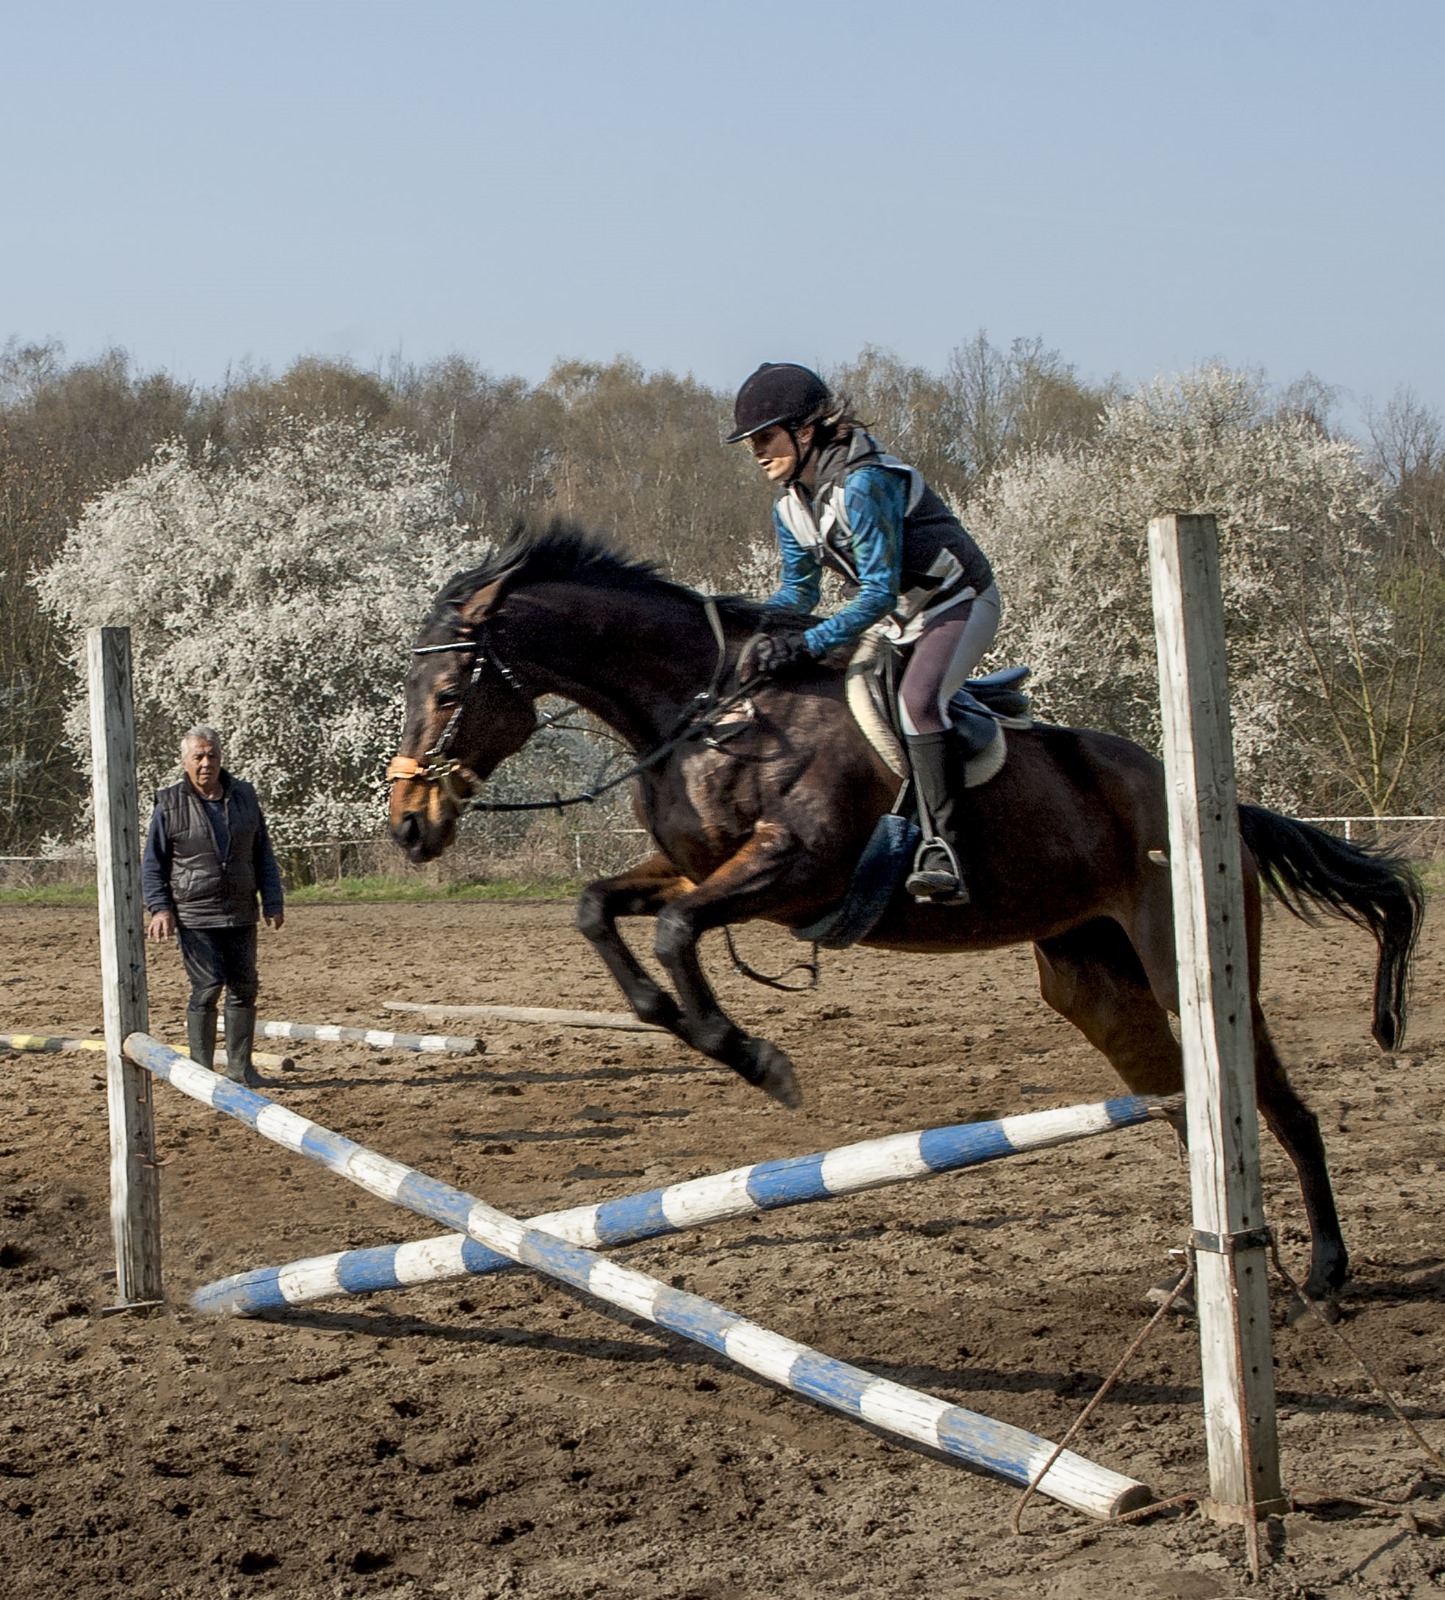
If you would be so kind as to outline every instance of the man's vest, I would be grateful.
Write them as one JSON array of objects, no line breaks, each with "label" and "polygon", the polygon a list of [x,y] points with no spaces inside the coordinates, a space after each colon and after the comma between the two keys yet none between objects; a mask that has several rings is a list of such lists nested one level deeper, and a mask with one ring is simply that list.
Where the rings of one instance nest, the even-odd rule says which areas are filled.
[{"label": "man's vest", "polygon": [[847,475],[863,467],[880,467],[904,476],[908,483],[898,604],[893,615],[902,624],[964,598],[967,591],[980,594],[994,582],[988,559],[947,506],[916,469],[885,453],[871,436],[857,428],[846,439],[825,447],[819,454],[816,486],[810,499],[796,484],[788,489],[776,505],[781,520],[801,546],[842,576],[847,586],[857,586],[859,578],[853,555],[853,531],[847,520],[844,489]]},{"label": "man's vest", "polygon": [[258,921],[254,846],[263,816],[253,786],[222,771],[221,779],[229,839],[226,857],[222,860],[204,803],[187,778],[156,792],[155,803],[161,809],[171,849],[170,888],[180,922],[188,927],[209,928],[251,925]]}]

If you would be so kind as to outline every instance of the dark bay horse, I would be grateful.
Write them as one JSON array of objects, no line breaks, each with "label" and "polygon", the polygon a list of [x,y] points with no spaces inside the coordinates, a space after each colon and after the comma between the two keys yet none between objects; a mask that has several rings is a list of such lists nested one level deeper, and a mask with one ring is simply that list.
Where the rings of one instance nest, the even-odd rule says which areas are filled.
[{"label": "dark bay horse", "polygon": [[[577,921],[637,1012],[790,1106],[800,1098],[791,1062],[773,1043],[745,1033],[720,1009],[699,961],[698,941],[707,930],[758,918],[801,929],[841,900],[877,819],[893,805],[899,783],[862,735],[845,701],[842,673],[824,668],[714,704],[720,684],[735,692],[737,654],[768,620],[753,601],[704,599],[560,523],[532,542],[516,537],[489,565],[451,580],[424,626],[406,678],[406,717],[400,750],[391,767],[390,832],[415,863],[444,851],[474,790],[537,729],[536,698],[557,694],[597,715],[647,764],[633,782],[635,807],[657,850],[632,870],[589,884],[580,897]],[[1169,1025],[1178,1001],[1162,766],[1139,746],[1107,733],[1043,725],[1010,736],[1008,760],[996,778],[969,792],[964,870],[973,898],[964,906],[918,905],[899,889],[865,944],[918,952],[979,950],[1032,942],[1044,999],[1104,1053],[1132,1092],[1167,1096],[1182,1088],[1181,1052]],[[1423,906],[1413,875],[1392,859],[1258,807],[1240,807],[1259,1109],[1297,1169],[1313,1236],[1308,1292],[1332,1297],[1348,1267],[1317,1121],[1289,1084],[1258,1005],[1261,880],[1299,915],[1319,906],[1370,929],[1378,943],[1373,1035],[1387,1051],[1402,1040],[1407,975]],[[657,957],[676,990],[670,996],[648,974],[618,934],[621,916],[655,917]]]}]

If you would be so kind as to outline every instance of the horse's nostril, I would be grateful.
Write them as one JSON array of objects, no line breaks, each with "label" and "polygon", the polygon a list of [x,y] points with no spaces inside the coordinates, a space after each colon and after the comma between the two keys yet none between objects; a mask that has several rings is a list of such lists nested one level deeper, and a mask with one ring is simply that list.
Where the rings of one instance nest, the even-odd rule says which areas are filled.
[{"label": "horse's nostril", "polygon": [[410,848],[415,845],[419,837],[420,831],[417,812],[409,811],[404,814],[393,830],[397,843],[404,848]]}]

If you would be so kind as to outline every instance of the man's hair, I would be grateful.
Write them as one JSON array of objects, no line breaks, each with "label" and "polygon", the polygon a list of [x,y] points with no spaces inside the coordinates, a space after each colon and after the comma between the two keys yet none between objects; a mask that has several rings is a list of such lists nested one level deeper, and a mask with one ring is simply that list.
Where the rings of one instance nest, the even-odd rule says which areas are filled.
[{"label": "man's hair", "polygon": [[183,754],[185,744],[192,740],[198,740],[214,744],[219,755],[222,748],[220,735],[214,728],[203,725],[198,725],[190,728],[183,735],[180,742],[180,748]]}]

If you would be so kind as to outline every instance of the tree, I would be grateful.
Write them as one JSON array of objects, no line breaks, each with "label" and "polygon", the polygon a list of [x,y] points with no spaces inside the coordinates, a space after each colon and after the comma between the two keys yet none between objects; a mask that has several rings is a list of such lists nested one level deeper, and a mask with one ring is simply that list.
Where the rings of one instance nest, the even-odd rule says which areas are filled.
[{"label": "tree", "polygon": [[1378,719],[1367,734],[1369,687],[1398,649],[1391,613],[1379,590],[1384,525],[1381,487],[1354,444],[1325,435],[1313,419],[1278,411],[1260,377],[1208,366],[1171,382],[1159,381],[1106,405],[1094,440],[1068,449],[1034,449],[998,471],[968,513],[1002,576],[1009,650],[1034,664],[1039,704],[1050,718],[1102,726],[1158,746],[1158,684],[1145,542],[1149,518],[1169,511],[1210,512],[1218,518],[1237,757],[1242,788],[1275,805],[1336,807],[1347,795],[1377,811],[1388,797],[1407,733],[1398,721]]},{"label": "tree", "polygon": [[[275,424],[268,444],[245,462],[220,462],[210,450],[195,459],[179,440],[163,446],[146,466],[88,504],[57,557],[34,581],[44,609],[78,646],[86,628],[110,624],[133,630],[139,775],[143,794],[173,769],[179,734],[195,722],[215,725],[224,735],[226,757],[257,784],[279,842],[374,834],[382,811],[380,774],[397,736],[404,654],[432,595],[452,570],[481,561],[487,548],[454,522],[451,488],[442,464],[409,448],[399,437],[349,421]],[[78,686],[69,717],[73,740],[83,749],[85,698]]]},{"label": "tree", "polygon": [[66,365],[59,344],[22,345],[12,341],[0,353],[0,797],[0,854],[28,854],[48,835],[62,831],[84,788],[65,737],[64,712],[70,679],[62,639],[53,620],[40,612],[28,580],[35,570],[51,561],[87,498],[135,469],[166,435],[194,431],[193,393],[162,374],[136,374],[125,354],[113,350],[90,362]]},{"label": "tree", "polygon": [[1104,405],[1115,394],[1112,387],[1097,388],[1084,384],[1057,351],[1046,348],[1040,338],[1015,339],[1007,352],[999,350],[982,330],[951,353],[942,382],[942,416],[955,466],[965,492],[974,492],[1011,459],[1038,450],[1061,450],[1088,440],[1098,427]]},{"label": "tree", "polygon": [[748,538],[770,516],[745,451],[723,445],[727,410],[722,397],[694,380],[665,373],[645,374],[635,362],[620,360],[605,365],[571,362],[557,364],[542,387],[558,406],[549,510],[573,517],[636,554],[658,561],[665,570],[717,582],[732,569]]}]

